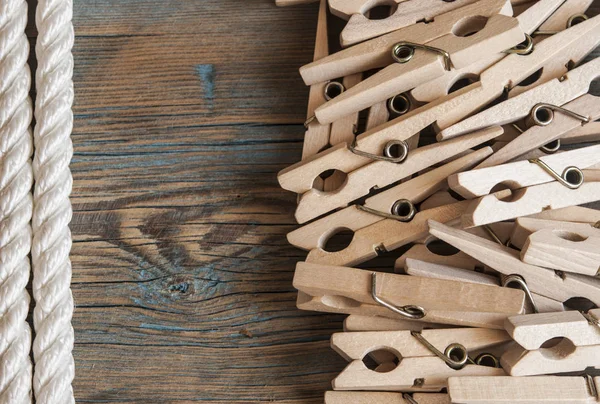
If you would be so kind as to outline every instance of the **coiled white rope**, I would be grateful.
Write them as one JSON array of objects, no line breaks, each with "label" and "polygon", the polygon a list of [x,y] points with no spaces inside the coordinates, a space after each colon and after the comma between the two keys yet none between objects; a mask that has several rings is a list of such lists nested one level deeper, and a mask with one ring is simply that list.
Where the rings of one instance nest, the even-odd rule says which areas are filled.
[{"label": "coiled white rope", "polygon": [[74,306],[70,285],[72,272],[69,256],[72,242],[68,225],[72,216],[72,209],[69,199],[72,187],[72,177],[69,167],[73,152],[72,143],[70,137],[73,125],[72,105],[74,96],[72,77],[73,73],[73,49],[72,0],[39,0],[36,15],[38,34],[36,53],[38,64],[36,75],[37,92],[35,110],[36,124],[34,132],[35,149],[33,167],[35,180],[34,193],[32,257],[33,269],[33,292],[36,303],[34,311],[34,326],[36,334],[33,346],[35,366],[33,384],[37,404],[56,404],[75,403],[71,384],[74,377],[74,362],[72,354],[74,334],[71,322]]},{"label": "coiled white rope", "polygon": [[30,126],[32,115],[32,107],[29,95],[31,80],[28,64],[29,44],[25,32],[27,20],[27,4],[25,0],[0,0],[0,403],[20,404],[31,403],[32,367],[29,357],[31,346],[31,330],[26,321],[29,310],[30,298],[25,288],[30,278],[30,262],[28,257],[31,246],[31,232],[32,200],[31,191],[33,177],[30,157],[32,153],[32,137]]}]

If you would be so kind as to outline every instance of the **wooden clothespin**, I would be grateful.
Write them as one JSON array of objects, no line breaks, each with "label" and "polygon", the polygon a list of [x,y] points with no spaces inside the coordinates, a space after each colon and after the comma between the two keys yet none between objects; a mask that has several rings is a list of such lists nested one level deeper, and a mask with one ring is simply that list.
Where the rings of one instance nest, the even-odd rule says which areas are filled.
[{"label": "wooden clothespin", "polygon": [[472,203],[462,217],[462,223],[464,227],[480,226],[501,221],[534,214],[550,209],[555,209],[594,202],[600,200],[600,182],[583,182],[577,189],[573,189],[555,180],[555,182],[531,186],[513,191],[512,196],[506,200],[501,200],[493,195],[484,196]]},{"label": "wooden clothespin", "polygon": [[[475,283],[508,287],[512,285],[515,279],[505,276],[500,276],[500,278],[489,273],[482,273],[460,268],[457,268],[442,264],[434,264],[422,261],[411,259],[407,259],[405,265],[405,272],[411,275],[425,277]],[[528,311],[544,313],[549,312],[558,312],[566,310],[563,303],[532,292],[526,291],[529,303]],[[523,286],[519,281],[515,286]],[[531,296],[529,299],[529,292]]]},{"label": "wooden clothespin", "polygon": [[448,392],[452,403],[457,404],[538,404],[542,403],[549,404],[595,404],[598,400],[598,391],[600,391],[600,378],[573,376],[512,377],[508,376],[499,376],[497,377],[450,377],[448,381]]},{"label": "wooden clothespin", "polygon": [[369,331],[421,331],[425,329],[429,329],[446,328],[450,327],[449,325],[423,322],[414,320],[402,319],[394,319],[385,317],[375,316],[349,315],[344,321],[344,331],[348,332]]},{"label": "wooden clothespin", "polygon": [[523,313],[525,296],[521,290],[473,284],[464,284],[459,282],[421,278],[413,276],[371,272],[354,268],[330,266],[298,262],[294,278],[294,287],[299,290],[298,309],[338,313],[381,316],[386,317],[416,320],[428,322],[490,328],[502,328],[506,316]]},{"label": "wooden clothespin", "polygon": [[522,161],[468,171],[451,175],[448,179],[448,183],[451,189],[468,199],[486,195],[498,184],[508,185],[511,189],[515,189],[556,181],[554,172],[574,182],[583,181],[583,174],[581,170],[600,163],[600,145],[596,145],[543,157],[538,160],[542,164]]},{"label": "wooden clothespin", "polygon": [[600,229],[587,225],[589,229],[579,232],[573,229],[567,230],[561,230],[548,228],[537,231],[529,236],[521,252],[521,260],[527,263],[551,269],[593,276],[597,276],[600,270]]},{"label": "wooden clothespin", "polygon": [[[600,60],[597,58],[570,71],[560,78],[553,79],[534,88],[498,104],[441,131],[437,140],[445,140],[486,127],[496,125],[502,125],[514,122],[530,115],[533,123],[539,126],[544,126],[551,122],[555,114],[562,113],[578,119],[584,123],[590,121],[590,117],[576,114],[572,111],[560,107],[587,93],[591,83],[597,76],[600,66]],[[328,104],[324,104],[321,108]]]},{"label": "wooden clothespin", "polygon": [[[414,246],[396,260],[395,267],[396,272],[401,271],[404,267],[406,259],[410,258],[435,264],[443,264],[459,268],[474,270],[484,270],[485,266],[476,260],[442,241],[436,239],[432,235],[422,240],[418,240]],[[477,236],[506,245],[509,241],[513,230],[514,224],[510,222],[500,222],[481,227],[467,229],[468,232]]]},{"label": "wooden clothespin", "polygon": [[[425,330],[421,332],[410,331],[339,333],[333,335],[331,341],[332,348],[351,363],[331,382],[336,390],[420,391],[418,390],[438,391],[446,387],[447,378],[451,376],[466,375],[496,376],[505,374],[502,369],[480,365],[478,360],[470,357],[473,351],[486,349],[510,341],[510,337],[504,331],[479,328],[463,328],[457,329]],[[380,350],[393,352],[400,362],[389,372],[381,373],[370,369],[362,362],[367,353]]]},{"label": "wooden clothespin", "polygon": [[304,66],[299,70],[305,84],[309,85],[334,79],[387,66],[395,62],[391,52],[394,45],[401,41],[427,43],[451,33],[453,28],[461,18],[480,14],[484,17],[489,18],[500,13],[507,17],[513,14],[509,3],[503,0],[492,0],[483,5],[471,4],[436,17],[435,21],[428,24],[423,22],[415,24],[386,35],[338,52],[323,59]]},{"label": "wooden clothespin", "polygon": [[[294,166],[280,173],[278,179],[284,188],[304,192],[299,201],[295,217],[300,224],[338,208],[345,207],[351,202],[367,194],[375,187],[381,188],[394,183],[422,170],[483,143],[497,136],[503,129],[495,127],[447,142],[425,146],[410,151],[406,145],[403,154],[404,164],[392,164],[388,161],[376,161],[366,166],[355,169],[346,165],[347,162],[333,159],[319,159],[319,164],[309,168],[317,174],[306,176],[308,165],[300,163],[301,170]],[[329,192],[321,192],[312,188],[312,180],[331,167],[336,168],[348,174],[343,185],[335,191]],[[336,151],[344,150],[353,155],[343,144],[328,150],[330,156],[339,157]],[[485,153],[491,152],[486,149]]]},{"label": "wooden clothespin", "polygon": [[424,20],[431,21],[437,16],[472,3],[476,0],[461,0],[449,3],[441,3],[435,0],[413,1],[407,1],[393,0],[393,12],[389,17],[382,20],[369,20],[367,12],[373,2],[362,1],[355,4],[338,0],[330,1],[330,7],[333,14],[348,20],[340,36],[341,43],[344,47],[386,34],[417,23]]},{"label": "wooden clothespin", "polygon": [[[529,151],[534,150],[555,141],[562,142],[564,137],[568,137],[571,132],[581,129],[586,129],[595,124],[593,120],[600,118],[600,104],[595,96],[589,94],[585,94],[562,106],[563,110],[578,114],[573,116],[569,113],[554,112],[550,107],[542,107],[536,110],[538,114],[546,114],[550,119],[545,121],[546,125],[533,125],[500,149],[478,166],[477,168],[489,167],[504,163],[516,158]],[[582,140],[586,140],[584,133]],[[587,118],[587,120],[581,118]]]},{"label": "wooden clothespin", "polygon": [[511,376],[523,376],[582,371],[589,367],[597,367],[600,362],[600,309],[593,309],[584,314],[578,312],[548,313],[517,316],[507,319],[505,326],[508,332],[519,345],[508,349],[501,357],[501,363],[503,367]]},{"label": "wooden clothespin", "polygon": [[595,236],[599,235],[600,229],[594,227],[594,224],[600,221],[600,211],[594,209],[584,208],[580,208],[589,212],[589,216],[580,218],[586,220],[586,223],[566,221],[569,217],[565,215],[565,221],[560,220],[545,219],[541,219],[534,217],[522,217],[517,219],[510,238],[510,244],[522,250],[528,237],[535,232],[544,229],[553,229],[558,231],[575,232],[586,237]]},{"label": "wooden clothespin", "polygon": [[[460,69],[454,69],[446,72],[441,76],[415,87],[410,93],[413,98],[420,102],[432,102],[439,98],[446,96],[454,86],[461,81],[467,80],[471,82],[477,81],[481,73],[509,55],[505,52],[500,53],[484,58],[477,62]],[[563,5],[564,0],[539,0],[518,15],[516,17],[523,32],[529,35],[533,34],[542,23],[552,16],[559,6]],[[522,87],[520,86],[513,89],[514,92],[520,91]],[[566,70],[559,74],[559,75],[566,73]],[[546,74],[544,69],[544,76],[551,73]],[[567,29],[566,25],[563,29]]]},{"label": "wooden clothespin", "polygon": [[[422,201],[437,190],[446,185],[448,176],[456,172],[470,168],[490,155],[490,149],[485,147],[414,178],[366,199],[362,207],[350,206],[317,220],[289,233],[287,237],[289,242],[293,245],[306,250],[324,247],[328,239],[341,229],[356,231],[385,219],[387,217],[410,220],[411,218],[406,213],[413,214],[414,205]],[[402,211],[408,209],[407,213]]]},{"label": "wooden clothespin", "polygon": [[387,218],[356,231],[349,245],[343,250],[331,252],[327,251],[320,247],[311,250],[307,257],[307,261],[317,263],[331,265],[357,265],[374,258],[381,254],[394,250],[427,236],[428,230],[427,223],[428,219],[435,219],[445,223],[457,220],[464,214],[470,205],[471,201],[462,201],[457,203],[419,212],[409,221],[402,221]]},{"label": "wooden clothespin", "polygon": [[407,393],[381,392],[335,391],[329,391],[325,393],[325,404],[416,404],[451,404],[448,394],[436,393],[415,393],[411,395]]},{"label": "wooden clothespin", "polygon": [[[377,47],[389,55],[377,58],[370,64],[372,68],[376,61],[391,58],[391,64],[346,92],[318,108],[315,112],[317,119],[324,123],[334,121],[342,117],[369,107],[374,104],[410,90],[418,85],[440,76],[453,68],[460,69],[510,49],[524,41],[525,37],[517,19],[499,13],[512,14],[510,3],[505,0],[492,0],[484,2],[477,2],[454,11],[453,15],[460,10],[462,15],[451,22],[445,13],[427,26],[428,37],[417,39],[403,37],[401,32],[390,33],[388,38],[375,40],[356,46],[371,50]],[[338,64],[361,66],[348,61],[348,56],[356,54],[354,50],[345,54],[339,53],[322,62],[322,66],[335,59]],[[380,46],[387,42],[392,42],[391,46]],[[360,59],[367,58],[363,53]],[[308,70],[300,71],[306,75]],[[318,62],[312,66],[320,66]]]},{"label": "wooden clothespin", "polygon": [[565,302],[574,297],[584,297],[598,305],[600,301],[600,280],[578,274],[562,273],[558,274],[553,271],[525,263],[520,260],[519,252],[512,249],[470,234],[465,231],[456,229],[434,221],[429,221],[430,233],[450,244],[495,270],[507,276],[515,275],[521,277],[530,291],[560,302]]},{"label": "wooden clothespin", "polygon": [[598,323],[600,315],[600,309],[592,309],[584,314],[578,311],[568,311],[560,313],[545,313],[521,315],[509,317],[505,323],[505,328],[512,338],[522,347],[528,350],[536,350],[546,346],[548,341],[558,337],[569,339],[575,346],[581,346],[600,345],[600,328]]}]

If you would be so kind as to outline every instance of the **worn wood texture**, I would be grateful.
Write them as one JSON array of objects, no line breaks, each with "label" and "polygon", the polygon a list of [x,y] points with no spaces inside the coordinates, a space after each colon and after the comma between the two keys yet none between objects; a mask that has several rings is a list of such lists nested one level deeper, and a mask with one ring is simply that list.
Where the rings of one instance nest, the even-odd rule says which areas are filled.
[{"label": "worn wood texture", "polygon": [[[306,255],[288,244],[284,235],[294,229],[295,195],[278,188],[276,172],[300,159],[308,92],[296,69],[312,60],[318,6],[312,5],[281,9],[271,0],[102,1],[82,0],[74,2],[76,85],[73,174],[73,291],[75,299],[76,365],[75,393],[78,403],[124,403],[249,402],[320,403],[332,380],[346,363],[328,347],[331,333],[342,330],[342,316],[314,314],[297,310],[292,280],[295,263]],[[31,19],[28,31],[34,43],[35,33]]]},{"label": "worn wood texture", "polygon": [[[275,173],[300,159],[308,94],[296,69],[312,60],[318,8],[316,4],[283,9],[275,8],[273,0],[78,0],[74,2],[76,85],[73,174],[73,291],[77,307],[74,315],[76,375],[74,390],[79,403],[246,403],[250,402],[321,403],[331,381],[345,366],[344,360],[328,348],[331,333],[342,330],[341,316],[306,313],[295,309],[296,294],[291,284],[295,263],[306,255],[288,244],[284,235],[294,229],[295,194],[280,190]],[[30,0],[29,38],[35,43],[34,15],[35,1]]]}]

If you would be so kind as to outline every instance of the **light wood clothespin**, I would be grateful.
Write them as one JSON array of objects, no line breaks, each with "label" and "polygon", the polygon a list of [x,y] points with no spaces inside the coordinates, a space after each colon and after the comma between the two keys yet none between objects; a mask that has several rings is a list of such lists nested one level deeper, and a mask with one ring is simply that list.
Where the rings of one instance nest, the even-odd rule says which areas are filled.
[{"label": "light wood clothespin", "polygon": [[391,52],[394,45],[402,41],[411,42],[427,43],[449,34],[461,18],[480,15],[487,18],[501,13],[506,17],[512,15],[510,4],[503,0],[492,0],[483,5],[471,4],[438,16],[435,21],[428,24],[422,22],[401,29],[394,32],[338,52],[323,59],[304,66],[299,70],[305,84],[309,85],[334,79],[387,66],[395,62]]},{"label": "light wood clothespin", "polygon": [[502,367],[510,374],[514,376],[523,376],[582,371],[589,367],[597,367],[600,360],[600,310],[595,308],[584,315],[578,312],[572,312],[536,314],[512,317],[507,320],[505,325],[508,331],[519,345],[508,349],[501,357]]},{"label": "light wood clothespin", "polygon": [[545,210],[563,208],[569,206],[585,204],[600,200],[600,182],[583,182],[579,188],[571,189],[557,181],[549,183],[531,186],[513,191],[511,197],[506,200],[501,200],[493,195],[485,195],[472,203],[462,217],[462,223],[464,227],[480,226],[501,221],[534,214]]},{"label": "light wood clothespin", "polygon": [[[530,90],[487,109],[452,126],[441,131],[437,140],[445,140],[493,125],[502,125],[517,121],[530,115],[535,124],[539,126],[544,126],[551,122],[555,114],[568,114],[586,123],[591,119],[587,116],[575,116],[572,111],[560,108],[564,105],[587,93],[591,83],[597,76],[600,66],[600,59],[597,58],[570,71],[560,78],[556,78],[537,86]],[[325,107],[327,103],[320,107]]]},{"label": "light wood clothespin", "polygon": [[[411,275],[431,278],[451,280],[491,285],[500,286],[503,280],[489,273],[482,273],[460,268],[456,268],[442,264],[434,264],[422,261],[407,258],[405,266],[405,272]],[[532,298],[530,302],[529,312],[540,312],[540,313],[565,311],[564,305],[560,302],[535,293],[531,293]],[[502,277],[504,281],[509,280],[506,276]],[[504,286],[510,286],[510,282]]]},{"label": "light wood clothespin", "polygon": [[374,258],[381,254],[394,250],[427,236],[428,230],[427,223],[428,219],[435,219],[445,223],[460,219],[470,205],[471,201],[462,201],[457,203],[419,212],[409,221],[401,221],[394,219],[385,219],[356,231],[351,241],[347,247],[339,251],[330,252],[320,247],[311,250],[306,259],[309,262],[331,265],[357,265]]},{"label": "light wood clothespin", "polygon": [[600,211],[595,209],[578,206],[571,206],[566,208],[551,210],[547,210],[533,215],[527,216],[530,218],[559,221],[582,223],[589,223],[594,224],[600,220]]},{"label": "light wood clothespin", "polygon": [[600,386],[600,378],[573,376],[512,377],[508,376],[499,376],[497,377],[450,377],[448,381],[448,392],[452,403],[457,404],[591,404],[597,403]]},{"label": "light wood clothespin", "polygon": [[[411,94],[417,101],[424,102],[431,102],[448,94],[453,86],[462,80],[467,80],[471,82],[477,81],[481,73],[507,56],[506,52],[495,54],[460,69],[454,69],[446,72],[441,76],[420,85],[411,90]],[[550,17],[565,0],[539,0],[523,12],[516,17],[523,32],[530,35],[534,33],[539,26]],[[523,87],[515,87],[513,91],[518,91]]]},{"label": "light wood clothespin", "polygon": [[[351,202],[369,193],[374,187],[381,188],[394,183],[424,169],[483,143],[495,137],[503,130],[499,127],[495,127],[447,142],[420,147],[410,152],[406,146],[405,164],[391,164],[387,161],[376,161],[366,166],[348,172],[343,167],[339,170],[348,173],[343,185],[335,191],[329,192],[321,192],[311,188],[313,179],[317,177],[321,171],[317,166],[316,170],[317,174],[311,178],[302,175],[300,170],[295,170],[293,166],[289,171],[280,173],[279,178],[281,184],[286,184],[285,188],[289,189],[288,184],[295,184],[294,189],[301,191],[310,183],[308,192],[304,192],[299,201],[295,216],[300,224],[338,208],[345,207]],[[320,160],[321,167],[336,166],[344,166],[347,162],[337,160],[329,161]],[[336,157],[338,148],[334,146],[330,155]],[[345,145],[339,145],[343,150],[347,150]],[[485,154],[492,150],[486,149]]]},{"label": "light wood clothespin", "polygon": [[424,278],[386,273],[375,273],[354,268],[330,266],[298,262],[294,278],[294,287],[299,290],[298,305],[299,309],[338,313],[381,316],[386,317],[416,320],[428,322],[492,328],[502,328],[504,319],[510,315],[523,313],[525,295],[521,290]]},{"label": "light wood clothespin", "polygon": [[[541,147],[555,141],[563,142],[562,138],[568,136],[571,132],[587,128],[594,125],[592,121],[600,117],[600,104],[597,97],[589,94],[585,94],[562,106],[564,110],[576,113],[579,117],[559,112],[554,113],[551,109],[546,109],[542,108],[541,114],[548,113],[548,117],[552,118],[550,122],[546,125],[533,125],[503,147],[475,168],[483,168],[493,166],[507,162],[520,156],[524,153]],[[585,117],[589,119],[588,123],[580,118]]]},{"label": "light wood clothespin", "polygon": [[528,237],[533,233],[543,229],[553,229],[559,231],[574,232],[585,237],[596,236],[600,236],[600,229],[592,226],[600,220],[600,211],[586,208],[582,208],[590,211],[590,218],[582,218],[590,221],[588,223],[574,222],[546,219],[540,219],[533,217],[522,217],[517,219],[512,233],[510,237],[510,243],[519,249],[523,249]]},{"label": "light wood clothespin", "polygon": [[456,229],[434,221],[429,221],[430,233],[457,248],[481,262],[506,276],[516,275],[521,277],[530,291],[563,303],[574,297],[585,297],[597,305],[600,303],[600,280],[578,274],[564,273],[558,274],[553,271],[525,263],[520,260],[519,252],[512,249],[470,234],[465,231]]},{"label": "light wood clothespin", "polygon": [[404,319],[397,319],[375,316],[349,315],[344,321],[344,331],[348,332],[367,331],[421,331],[425,329],[447,328],[451,326],[444,324],[427,323],[420,321]]},{"label": "light wood clothespin", "polygon": [[[471,257],[458,250],[450,251],[454,248],[430,235],[424,239],[418,240],[414,246],[396,260],[395,267],[396,272],[401,271],[404,267],[405,259],[410,258],[432,263],[443,264],[455,267],[473,270],[484,270],[485,266]],[[508,243],[513,232],[514,223],[508,222],[500,222],[481,227],[465,229],[470,233],[504,245]],[[439,255],[435,250],[440,250],[440,248],[447,250]]]},{"label": "light wood clothespin", "polygon": [[[389,17],[382,20],[370,20],[362,10],[355,12],[348,18],[348,22],[342,31],[340,37],[341,44],[345,47],[392,32],[417,23],[424,20],[429,21],[433,20],[437,16],[463,6],[473,3],[476,0],[461,0],[449,3],[432,0],[416,1],[402,1],[392,0],[395,4],[392,8],[393,11]],[[350,12],[350,7],[346,6],[345,9]],[[340,1],[334,1],[334,3],[340,3]],[[333,13],[339,15],[343,13]],[[355,7],[352,11],[356,11]]]},{"label": "light wood clothespin", "polygon": [[288,241],[293,245],[306,250],[324,247],[328,239],[341,229],[356,231],[385,219],[386,214],[392,217],[411,219],[401,211],[405,209],[412,210],[410,204],[417,204],[437,190],[446,185],[448,176],[456,172],[470,168],[490,155],[490,149],[485,147],[412,179],[398,185],[365,200],[363,207],[350,206],[308,224],[287,234]]},{"label": "light wood clothespin", "polygon": [[560,230],[548,228],[537,231],[529,236],[521,252],[521,260],[527,263],[551,269],[593,276],[597,276],[600,270],[600,229],[589,226],[593,232],[587,230],[580,233],[573,229],[567,230]]},{"label": "light wood clothespin", "polygon": [[416,404],[451,404],[448,394],[436,393],[415,393],[411,395],[404,393],[385,392],[331,391],[325,392],[325,404]]},{"label": "light wood clothespin", "polygon": [[567,338],[576,346],[600,345],[600,327],[597,323],[600,316],[600,309],[591,309],[586,314],[576,311],[568,311],[560,313],[548,313],[530,314],[514,316],[508,318],[505,323],[505,328],[510,335],[519,345],[528,350],[536,350],[542,348],[546,342],[558,337]]},{"label": "light wood clothespin", "polygon": [[[477,365],[477,360],[469,356],[472,351],[486,349],[510,341],[510,337],[502,330],[462,328],[458,329],[425,330],[421,332],[410,331],[339,333],[333,335],[331,341],[332,348],[351,363],[333,381],[334,390],[365,390],[398,391],[440,390],[446,386],[447,378],[453,375],[484,375],[495,376],[505,374],[503,370],[496,367]],[[367,353],[380,350],[393,352],[400,362],[389,372],[381,373],[370,369],[362,362]]]},{"label": "light wood clothespin", "polygon": [[[453,68],[460,69],[510,49],[524,41],[525,37],[517,19],[499,13],[511,5],[503,0],[490,0],[485,2],[477,2],[457,10],[462,10],[460,24],[456,18],[450,25],[444,21],[438,23],[442,16],[434,22],[427,24],[429,40],[423,38],[416,40],[402,38],[401,33],[395,32],[391,34],[394,38],[401,38],[390,46],[382,47],[392,58],[391,64],[354,87],[318,108],[315,112],[318,122],[328,123],[347,115],[367,108],[374,104],[410,90],[419,85],[442,75]],[[323,65],[334,59],[340,64],[355,65],[346,59],[347,55],[339,53],[331,56],[328,61],[323,60]],[[385,41],[378,38],[372,43],[367,43],[366,49],[370,50]]]},{"label": "light wood clothespin", "polygon": [[[451,175],[448,179],[448,183],[451,189],[468,199],[486,195],[498,184],[505,184],[512,189],[516,189],[549,182],[557,180],[548,170],[539,164],[526,161],[517,162],[468,171]],[[574,181],[576,176],[584,175],[580,170],[593,166],[600,163],[600,145],[596,145],[552,155],[548,155],[538,160],[555,172]],[[564,173],[569,167],[572,172]],[[576,180],[583,180],[582,177]]]}]

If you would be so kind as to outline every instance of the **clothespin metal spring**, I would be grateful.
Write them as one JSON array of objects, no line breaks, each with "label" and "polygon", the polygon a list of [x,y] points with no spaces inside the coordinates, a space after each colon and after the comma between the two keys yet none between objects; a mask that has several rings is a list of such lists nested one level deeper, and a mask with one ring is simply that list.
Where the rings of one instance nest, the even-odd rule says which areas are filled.
[{"label": "clothespin metal spring", "polygon": [[329,101],[343,93],[345,90],[345,86],[341,83],[337,81],[330,81],[325,85],[324,90],[324,98],[328,101]]},{"label": "clothespin metal spring", "polygon": [[409,404],[419,404],[411,395],[407,393],[403,393],[402,396],[403,399]]},{"label": "clothespin metal spring", "polygon": [[476,364],[473,360],[469,358],[467,350],[462,344],[456,343],[451,344],[446,348],[444,354],[434,346],[419,332],[412,330],[410,334],[453,369],[458,370],[463,368],[468,363]]},{"label": "clothespin metal spring", "polygon": [[445,70],[450,71],[452,68],[452,62],[450,56],[448,52],[442,49],[422,44],[411,42],[403,41],[395,44],[392,49],[392,57],[397,63],[404,64],[410,61],[414,56],[416,48],[417,49],[425,50],[431,52],[440,54],[444,59],[444,66]]},{"label": "clothespin metal spring", "polygon": [[450,344],[443,353],[434,346],[418,331],[411,331],[411,335],[421,343],[453,369],[458,370],[462,369],[468,364],[494,367],[496,368],[500,367],[499,360],[494,355],[487,353],[482,353],[474,360],[469,357],[467,350],[464,345],[457,343]]},{"label": "clothespin metal spring", "polygon": [[374,301],[383,306],[394,312],[403,316],[410,319],[420,319],[425,317],[426,313],[425,309],[419,306],[415,305],[409,305],[398,307],[386,301],[377,295],[377,273],[373,271],[372,276],[372,283],[371,294]]},{"label": "clothespin metal spring", "polygon": [[537,103],[532,109],[530,114],[530,118],[535,125],[542,126],[546,126],[552,123],[554,116],[554,112],[560,112],[573,118],[581,120],[584,124],[590,122],[590,118],[567,109],[554,105],[546,103]]},{"label": "clothespin metal spring", "polygon": [[519,44],[514,47],[503,52],[509,54],[517,54],[523,56],[530,55],[533,51],[535,46],[532,38],[529,34],[525,33],[525,40]]},{"label": "clothespin metal spring", "polygon": [[588,387],[590,394],[598,400],[599,397],[598,392],[596,388],[594,380],[592,376],[588,374],[587,374],[583,377],[585,377]]},{"label": "clothespin metal spring", "polygon": [[590,312],[581,312],[581,313],[588,322],[589,324],[594,325],[598,327],[600,327],[600,319]]},{"label": "clothespin metal spring", "polygon": [[[357,149],[357,145],[356,140],[347,148],[354,154],[374,160],[381,161],[385,161],[393,163],[402,163],[408,157],[409,151],[409,147],[407,142],[403,140],[393,140],[387,143],[384,149],[384,156],[382,156],[362,151]],[[394,150],[397,146],[399,149],[398,157],[394,157]]]},{"label": "clothespin metal spring", "polygon": [[573,166],[566,167],[562,174],[563,175],[559,174],[549,166],[543,161],[538,158],[535,158],[527,160],[531,163],[536,164],[543,169],[560,183],[570,189],[577,189],[583,184],[584,180],[584,174],[582,170],[577,167]]},{"label": "clothespin metal spring", "polygon": [[409,222],[413,219],[417,212],[417,211],[414,205],[410,200],[404,199],[400,199],[395,202],[392,207],[391,210],[392,213],[388,213],[373,209],[363,205],[356,205],[359,210],[379,216],[385,218],[395,220],[402,222]]},{"label": "clothespin metal spring", "polygon": [[389,112],[397,116],[403,115],[410,111],[411,107],[411,101],[405,94],[399,94],[387,100],[387,107]]}]

